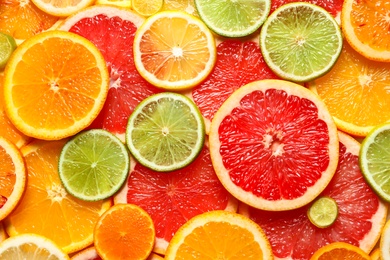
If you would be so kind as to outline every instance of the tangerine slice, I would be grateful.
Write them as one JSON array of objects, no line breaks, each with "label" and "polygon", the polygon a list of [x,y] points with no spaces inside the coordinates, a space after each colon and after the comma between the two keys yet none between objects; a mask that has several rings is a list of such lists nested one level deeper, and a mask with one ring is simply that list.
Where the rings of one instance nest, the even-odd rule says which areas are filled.
[{"label": "tangerine slice", "polygon": [[343,259],[366,260],[371,260],[371,257],[361,249],[359,247],[343,242],[335,242],[324,246],[316,251],[310,259],[310,260]]}]

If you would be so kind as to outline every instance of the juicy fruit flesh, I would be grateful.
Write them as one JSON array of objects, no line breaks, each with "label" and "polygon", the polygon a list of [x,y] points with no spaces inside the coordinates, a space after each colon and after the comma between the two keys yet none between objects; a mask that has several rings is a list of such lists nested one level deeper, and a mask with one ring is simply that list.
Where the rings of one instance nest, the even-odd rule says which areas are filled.
[{"label": "juicy fruit flesh", "polygon": [[[281,90],[270,89],[265,92],[255,91],[242,98],[240,106],[234,109],[221,123],[218,131],[221,143],[220,154],[224,159],[223,163],[230,175],[231,180],[238,186],[247,191],[251,192],[255,195],[269,200],[292,199],[300,197],[313,185],[319,180],[329,164],[329,133],[327,125],[324,121],[318,118],[318,109],[310,100],[291,95]],[[241,156],[249,153],[253,156]],[[247,116],[255,114],[255,118]],[[312,160],[307,160],[308,156]]]},{"label": "juicy fruit flesh", "polygon": [[[335,18],[339,16],[342,8],[343,0],[332,0],[328,1],[318,0],[305,0],[302,2],[306,2],[314,4],[320,6],[326,10],[335,17]],[[298,2],[298,0],[275,0],[271,1],[271,13],[279,7],[285,4],[293,2]]]},{"label": "juicy fruit flesh", "polygon": [[0,209],[4,206],[8,199],[7,198],[12,194],[16,181],[15,168],[13,164],[12,159],[7,153],[3,147],[0,147],[0,163],[1,161],[0,168]]}]

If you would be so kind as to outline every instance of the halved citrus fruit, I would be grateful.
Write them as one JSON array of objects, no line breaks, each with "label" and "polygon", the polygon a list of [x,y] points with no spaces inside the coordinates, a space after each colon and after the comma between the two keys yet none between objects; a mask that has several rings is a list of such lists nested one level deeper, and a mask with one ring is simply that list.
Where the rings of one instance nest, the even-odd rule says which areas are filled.
[{"label": "halved citrus fruit", "polygon": [[132,204],[116,204],[104,213],[96,224],[94,232],[94,245],[99,255],[104,259],[146,259],[152,251],[155,240],[155,230],[153,221],[147,212],[140,207]]},{"label": "halved citrus fruit", "polygon": [[[78,252],[71,257],[71,260],[102,260],[102,259],[98,254],[95,247],[93,246],[91,246]],[[161,256],[157,254],[153,253],[151,253],[146,260],[162,260],[165,259]]]},{"label": "halved citrus fruit", "polygon": [[16,48],[17,46],[15,39],[10,35],[5,33],[2,33],[0,30],[0,70],[4,69],[4,68],[8,61],[11,55]]},{"label": "halved citrus fruit", "polygon": [[134,161],[131,162],[131,169],[127,183],[118,195],[115,196],[114,203],[129,203],[138,205],[147,211],[150,215],[154,222],[156,231],[156,242],[153,251],[157,253],[164,254],[169,242],[176,230],[194,216],[209,211],[216,210],[237,211],[237,202],[223,187],[217,177],[213,169],[208,148],[205,146],[196,160],[186,167],[182,169],[166,173],[153,171]]},{"label": "halved citrus fruit", "polygon": [[98,116],[89,128],[102,128],[116,134],[123,142],[129,115],[134,111],[133,110],[142,100],[151,95],[161,91],[146,81],[136,70],[133,57],[133,43],[135,32],[145,19],[128,9],[122,9],[111,6],[97,6],[97,5],[85,9],[74,15],[68,17],[59,29],[73,32],[82,36],[94,43],[104,56],[109,71],[110,85],[107,98],[103,108]]},{"label": "halved citrus fruit", "polygon": [[265,260],[270,259],[274,259],[270,245],[268,240],[260,226],[248,218],[239,214],[225,211],[216,210],[198,215],[192,218],[177,231],[170,242],[164,259],[170,260],[179,259],[195,259],[195,255],[199,259],[261,259]]},{"label": "halved citrus fruit", "polygon": [[5,218],[4,222],[7,233],[11,236],[27,233],[35,233],[46,237],[54,241],[65,253],[70,253],[78,251],[92,244],[93,240],[93,231],[96,223],[100,217],[111,205],[111,200],[105,200],[94,202],[87,202],[76,198],[67,193],[59,178],[58,169],[58,161],[60,153],[67,139],[57,141],[48,141],[36,140],[23,147],[21,151],[26,163],[27,171],[27,183],[24,195],[15,209]]},{"label": "halved citrus fruit", "polygon": [[132,9],[142,16],[147,17],[155,14],[161,10],[164,3],[164,1],[162,0],[150,0],[146,1],[142,0],[131,0],[132,4],[131,2]]},{"label": "halved citrus fruit", "polygon": [[12,143],[8,140],[0,136],[0,204],[0,221],[4,219],[8,215],[9,215],[16,206],[23,194],[25,188],[26,182],[26,171],[24,161],[20,152],[18,148]]},{"label": "halved citrus fruit", "polygon": [[366,260],[371,260],[371,258],[368,254],[358,247],[344,242],[334,242],[332,243],[324,246],[317,250],[310,259],[311,260],[326,260],[343,259]]},{"label": "halved citrus fruit", "polygon": [[164,0],[164,4],[162,10],[167,10],[182,11],[186,12],[191,15],[198,17],[198,14],[195,5],[194,0]]},{"label": "halved citrus fruit", "polygon": [[337,203],[333,198],[325,196],[320,196],[316,198],[316,200],[312,203],[311,204],[309,208],[308,207],[307,215],[311,223],[316,226],[320,228],[325,228],[330,226],[336,221],[338,214],[338,207]]},{"label": "halved citrus fruit", "polygon": [[51,15],[61,17],[65,17],[73,14],[91,5],[96,1],[94,0],[79,0],[67,1],[47,0],[31,0],[36,6],[44,12]]},{"label": "halved citrus fruit", "polygon": [[54,30],[41,33],[27,40],[17,48],[8,62],[5,72],[4,92],[6,113],[13,124],[26,135],[40,139],[51,140],[57,140],[74,135],[92,123],[102,108],[107,95],[109,78],[104,58],[98,49],[88,40],[73,33]]},{"label": "halved citrus fruit", "polygon": [[390,120],[390,115],[386,111],[390,111],[390,93],[387,86],[390,84],[390,64],[371,61],[359,54],[351,48],[347,42],[344,42],[342,53],[332,70],[325,75],[315,80],[309,84],[311,90],[315,92],[323,101],[326,105],[334,120],[339,129],[352,135],[364,137],[374,127]]},{"label": "halved citrus fruit", "polygon": [[338,214],[336,220],[328,228],[319,228],[312,224],[307,215],[307,211],[311,204],[303,207],[286,212],[287,211],[274,212],[261,210],[250,207],[245,204],[239,204],[239,212],[249,217],[261,226],[265,232],[271,244],[276,259],[308,259],[321,247],[334,242],[345,242],[361,248],[365,253],[369,253],[377,244],[386,220],[388,205],[381,200],[372,190],[366,182],[359,168],[358,159],[360,143],[350,136],[339,131],[340,148],[338,168],[332,180],[325,189],[319,196],[332,198],[337,204],[338,208]]},{"label": "halved citrus fruit", "polygon": [[300,207],[310,202],[323,191],[335,173],[338,160],[338,144],[337,129],[326,107],[312,92],[298,84],[282,80],[260,80],[248,84],[238,89],[224,102],[215,115],[211,125],[209,137],[211,157],[215,171],[222,183],[230,193],[238,199],[256,208],[270,210],[286,210]]},{"label": "halved citrus fruit", "polygon": [[134,40],[134,60],[136,67],[139,72],[147,81],[156,86],[164,89],[173,90],[179,90],[188,89],[198,84],[206,78],[213,68],[216,60],[216,50],[214,37],[210,31],[201,20],[184,12],[176,11],[163,11],[149,17],[137,31]]}]

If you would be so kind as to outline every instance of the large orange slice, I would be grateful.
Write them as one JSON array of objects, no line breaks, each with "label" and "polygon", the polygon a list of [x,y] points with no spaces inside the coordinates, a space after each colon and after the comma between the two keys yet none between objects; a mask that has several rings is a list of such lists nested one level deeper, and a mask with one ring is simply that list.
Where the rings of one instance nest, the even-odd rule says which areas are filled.
[{"label": "large orange slice", "polygon": [[310,259],[311,260],[324,260],[343,259],[366,260],[372,260],[370,256],[368,254],[358,247],[344,242],[334,242],[332,243],[324,246],[318,250],[313,255]]},{"label": "large orange slice", "polygon": [[104,58],[99,50],[88,40],[73,33],[54,30],[41,33],[27,40],[16,49],[9,60],[5,69],[4,95],[5,99],[5,110],[12,123],[23,133],[36,138],[48,140],[56,140],[74,135],[89,125],[97,116],[104,104],[108,90],[108,72]]},{"label": "large orange slice", "polygon": [[248,84],[235,91],[222,105],[214,116],[211,126],[209,138],[211,159],[215,170],[222,183],[230,193],[238,199],[256,208],[270,210],[286,210],[300,207],[312,201],[329,183],[335,172],[338,160],[338,145],[337,128],[324,103],[309,90],[297,84],[281,80],[260,80]]},{"label": "large orange slice", "polygon": [[23,147],[21,151],[25,159],[27,170],[27,183],[25,193],[17,206],[12,212],[4,221],[5,226],[7,233],[11,236],[27,233],[35,233],[46,237],[52,240],[67,253],[75,252],[89,246],[93,241],[93,231],[96,223],[102,214],[111,206],[111,202],[108,200],[93,202],[88,202],[77,199],[66,192],[65,188],[62,184],[58,172],[58,158],[66,139],[58,141],[48,141],[36,140]]}]

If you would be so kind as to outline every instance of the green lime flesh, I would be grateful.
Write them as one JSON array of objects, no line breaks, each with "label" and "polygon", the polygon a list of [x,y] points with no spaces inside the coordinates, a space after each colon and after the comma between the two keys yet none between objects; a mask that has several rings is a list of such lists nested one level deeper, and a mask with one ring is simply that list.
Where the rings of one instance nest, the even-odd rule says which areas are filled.
[{"label": "green lime flesh", "polygon": [[95,201],[105,199],[110,197],[118,191],[125,181],[129,172],[130,160],[128,151],[125,145],[114,135],[104,130],[94,129],[79,133],[65,144],[61,152],[59,160],[59,172],[60,178],[67,191],[74,196],[80,199],[88,201]]},{"label": "green lime flesh", "polygon": [[317,199],[310,205],[310,206],[307,212],[308,217],[311,222],[311,223],[320,228],[325,228],[330,226],[336,221],[338,214],[338,208],[337,204],[335,200],[329,197],[321,197]]},{"label": "green lime flesh", "polygon": [[17,45],[13,37],[7,34],[3,33],[0,32],[0,69],[3,69],[6,65],[11,55],[15,49],[16,49]]},{"label": "green lime flesh", "polygon": [[241,37],[246,36],[256,31],[264,22],[270,12],[271,0],[254,0],[250,1],[244,0],[195,0],[195,5],[200,17],[203,21],[211,30],[220,35],[228,37]]},{"label": "green lime flesh", "polygon": [[343,41],[340,27],[334,18],[324,9],[312,4],[300,2],[296,2],[281,6],[268,17],[261,29],[260,38],[261,51],[268,66],[281,78],[297,82],[306,82],[322,76],[332,68],[341,53]]},{"label": "green lime flesh", "polygon": [[388,202],[390,202],[390,123],[386,123],[386,124],[375,127],[364,139],[360,150],[359,163],[363,175],[373,190],[383,199]]},{"label": "green lime flesh", "polygon": [[185,167],[195,159],[201,150],[204,144],[205,130],[203,119],[199,110],[191,100],[183,95],[169,92],[164,92],[147,98],[138,105],[130,116],[126,132],[126,143],[131,153],[137,160],[141,164],[153,170],[162,172],[171,171]]}]

